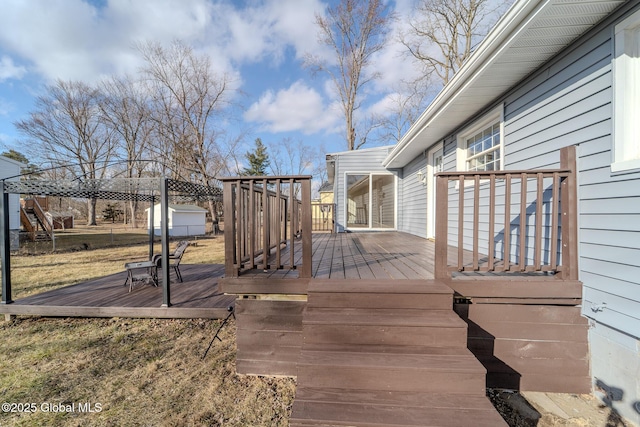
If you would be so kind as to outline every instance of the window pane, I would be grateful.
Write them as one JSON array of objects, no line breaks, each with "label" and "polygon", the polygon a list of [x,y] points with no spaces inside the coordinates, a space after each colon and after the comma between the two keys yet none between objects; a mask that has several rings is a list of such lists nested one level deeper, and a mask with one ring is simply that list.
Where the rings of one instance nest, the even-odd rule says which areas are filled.
[{"label": "window pane", "polygon": [[372,175],[372,228],[394,228],[395,224],[395,195],[394,176],[390,175]]},{"label": "window pane", "polygon": [[498,122],[487,127],[475,135],[471,138],[467,139],[467,170],[472,171],[495,170],[499,169],[500,148],[495,148],[500,146],[501,141],[500,134],[500,123]]},{"label": "window pane", "polygon": [[369,222],[368,208],[369,202],[369,175],[347,175],[347,227],[357,228],[358,227],[369,227]]}]

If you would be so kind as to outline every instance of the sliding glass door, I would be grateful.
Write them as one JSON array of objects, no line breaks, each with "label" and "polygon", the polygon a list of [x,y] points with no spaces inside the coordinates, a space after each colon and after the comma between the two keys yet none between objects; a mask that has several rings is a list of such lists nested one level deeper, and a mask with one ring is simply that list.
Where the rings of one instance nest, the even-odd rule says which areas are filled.
[{"label": "sliding glass door", "polygon": [[346,174],[346,204],[347,228],[354,229],[395,229],[396,205],[396,191],[395,176],[388,174]]}]

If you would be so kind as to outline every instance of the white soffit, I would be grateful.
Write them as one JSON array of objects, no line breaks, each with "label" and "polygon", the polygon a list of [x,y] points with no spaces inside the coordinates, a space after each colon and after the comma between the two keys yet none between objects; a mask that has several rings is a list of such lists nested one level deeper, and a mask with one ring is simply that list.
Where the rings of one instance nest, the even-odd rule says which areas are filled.
[{"label": "white soffit", "polygon": [[401,168],[426,149],[451,134],[458,127],[574,41],[626,1],[624,0],[522,0],[516,2],[497,24],[469,59],[398,143],[382,164],[388,168]]}]

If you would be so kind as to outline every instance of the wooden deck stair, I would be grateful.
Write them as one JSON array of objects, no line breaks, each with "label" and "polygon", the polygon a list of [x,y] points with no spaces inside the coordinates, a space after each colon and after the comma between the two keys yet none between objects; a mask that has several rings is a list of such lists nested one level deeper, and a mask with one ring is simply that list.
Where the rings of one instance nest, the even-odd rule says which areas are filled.
[{"label": "wooden deck stair", "polygon": [[381,280],[363,280],[355,282],[332,280],[312,280],[308,292],[308,303],[303,318],[303,343],[298,370],[298,385],[290,422],[291,427],[314,426],[494,426],[506,425],[485,395],[485,369],[466,348],[467,325],[452,310],[452,289],[436,281],[406,280],[391,283]]}]

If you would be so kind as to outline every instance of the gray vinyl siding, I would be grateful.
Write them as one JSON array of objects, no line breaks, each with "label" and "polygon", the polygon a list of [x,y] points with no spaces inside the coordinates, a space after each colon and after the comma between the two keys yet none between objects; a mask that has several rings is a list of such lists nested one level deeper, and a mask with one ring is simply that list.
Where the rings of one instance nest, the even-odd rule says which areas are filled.
[{"label": "gray vinyl siding", "polygon": [[[345,173],[361,173],[365,174],[378,172],[387,174],[391,172],[394,176],[398,176],[397,172],[387,170],[382,166],[382,162],[388,154],[390,147],[378,147],[367,149],[357,150],[350,152],[334,153],[335,159],[335,165],[334,188],[335,194],[334,201],[336,204],[336,230],[340,232],[344,231],[346,227],[345,210]],[[397,185],[398,193],[401,193],[400,189],[401,185]],[[399,200],[400,194],[396,194],[397,200]]]},{"label": "gray vinyl siding", "polygon": [[580,279],[584,282],[583,314],[612,328],[636,337],[640,336],[640,212],[640,173],[612,174],[610,167],[612,159],[612,78],[613,26],[623,17],[617,17],[540,71],[505,99],[505,168],[510,169],[528,169],[557,167],[559,163],[559,148],[576,144],[578,157],[579,251]]},{"label": "gray vinyl siding", "polygon": [[427,160],[424,155],[421,154],[408,164],[402,171],[402,179],[400,183],[402,197],[399,198],[398,217],[399,215],[398,230],[416,235],[425,238],[427,231],[427,188],[422,183],[418,181],[418,171],[426,172]]}]

